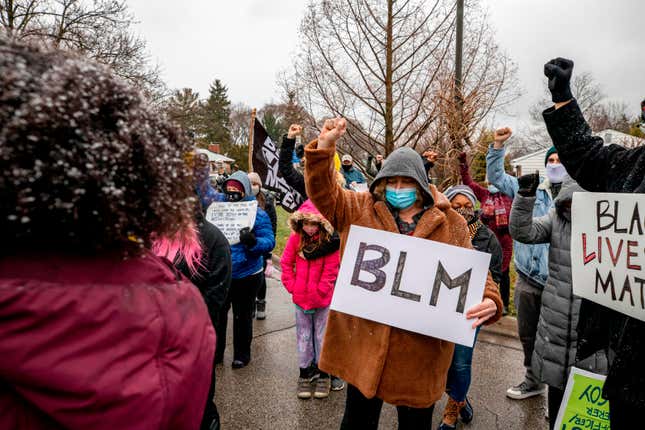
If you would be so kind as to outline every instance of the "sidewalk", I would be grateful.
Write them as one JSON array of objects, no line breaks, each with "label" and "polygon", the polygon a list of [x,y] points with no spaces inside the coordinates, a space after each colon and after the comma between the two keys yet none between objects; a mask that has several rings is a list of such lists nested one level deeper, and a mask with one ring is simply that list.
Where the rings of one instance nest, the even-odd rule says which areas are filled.
[{"label": "sidewalk", "polygon": [[[230,366],[232,358],[231,332],[228,336],[224,364],[216,368],[217,379],[216,402],[220,411],[223,430],[286,429],[338,429],[343,415],[345,391],[331,393],[328,399],[303,401],[296,398],[295,389],[298,373],[295,339],[295,326],[293,306],[287,293],[277,281],[269,280],[267,299],[268,318],[264,321],[256,321],[254,329],[253,359],[247,368],[233,371]],[[505,395],[506,388],[519,382],[523,375],[521,344],[513,335],[514,318],[505,318],[501,321],[480,333],[473,361],[473,380],[469,395],[475,411],[475,417],[472,423],[458,428],[477,430],[499,429],[504,430],[544,430],[549,427],[544,417],[546,402],[545,396],[519,401],[508,400]],[[380,429],[396,429],[396,409],[386,403],[381,416]],[[433,424],[433,430],[438,426],[445,403],[445,396],[436,406]]]}]

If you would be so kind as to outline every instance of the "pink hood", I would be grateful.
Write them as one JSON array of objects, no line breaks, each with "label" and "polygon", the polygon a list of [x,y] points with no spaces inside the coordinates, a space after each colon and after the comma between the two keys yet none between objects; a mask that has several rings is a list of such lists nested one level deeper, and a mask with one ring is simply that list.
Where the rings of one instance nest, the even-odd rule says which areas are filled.
[{"label": "pink hood", "polygon": [[307,260],[299,253],[302,221],[306,219],[320,222],[325,229],[332,234],[333,228],[308,199],[290,218],[290,223],[294,231],[290,236],[285,247],[281,261],[283,285],[292,296],[293,302],[305,310],[328,307],[331,301],[340,263],[340,251],[312,260]]}]

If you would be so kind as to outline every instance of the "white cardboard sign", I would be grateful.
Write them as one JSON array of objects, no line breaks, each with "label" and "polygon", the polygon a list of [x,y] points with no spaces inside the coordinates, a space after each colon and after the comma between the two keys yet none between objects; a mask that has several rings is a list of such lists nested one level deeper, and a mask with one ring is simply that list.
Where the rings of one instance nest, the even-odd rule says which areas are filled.
[{"label": "white cardboard sign", "polygon": [[472,327],[474,320],[467,320],[465,316],[468,309],[482,301],[490,260],[489,254],[419,238],[351,225],[330,309],[366,319],[471,347],[474,342],[475,331]]},{"label": "white cardboard sign", "polygon": [[239,243],[239,238],[240,230],[246,227],[253,229],[257,212],[257,200],[252,201],[232,202],[215,202],[210,205],[206,214],[206,219],[220,229],[231,245]]},{"label": "white cardboard sign", "polygon": [[573,195],[572,212],[572,230],[571,249],[573,288],[574,294],[645,322],[645,194],[579,193]]}]

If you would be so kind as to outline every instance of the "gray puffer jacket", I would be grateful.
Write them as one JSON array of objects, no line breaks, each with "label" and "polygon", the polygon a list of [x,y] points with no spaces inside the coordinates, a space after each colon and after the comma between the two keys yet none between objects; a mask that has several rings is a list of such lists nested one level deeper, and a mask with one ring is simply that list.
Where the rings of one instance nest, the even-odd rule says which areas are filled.
[{"label": "gray puffer jacket", "polygon": [[598,373],[606,374],[607,362],[605,353],[598,353],[579,363],[575,363],[577,344],[577,329],[581,299],[573,295],[570,249],[571,231],[571,215],[570,206],[573,193],[585,191],[575,182],[568,177],[555,201],[555,207],[551,209],[547,215],[537,218],[532,217],[535,197],[524,197],[518,194],[514,199],[509,225],[511,236],[517,241],[528,244],[549,243],[549,274],[542,296],[542,302],[534,351],[531,363],[536,377],[548,385],[564,390],[570,369],[574,364],[579,368]]}]

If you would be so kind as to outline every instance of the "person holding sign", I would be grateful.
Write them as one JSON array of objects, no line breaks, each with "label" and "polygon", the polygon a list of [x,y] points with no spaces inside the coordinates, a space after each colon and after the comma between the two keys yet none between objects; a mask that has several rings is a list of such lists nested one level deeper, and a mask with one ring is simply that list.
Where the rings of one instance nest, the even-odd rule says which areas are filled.
[{"label": "person holding sign", "polygon": [[[574,65],[573,61],[557,57],[545,64],[544,70],[555,105],[545,110],[543,116],[550,135],[570,175],[585,189],[592,192],[645,193],[645,146],[630,149],[614,144],[605,147],[602,138],[594,136],[571,92],[570,82]],[[604,387],[603,396],[610,401],[611,427],[615,429],[632,428],[632,423],[641,422],[645,411],[645,335],[645,322],[627,316],[587,300],[583,300],[579,328],[580,339],[578,347],[578,356],[584,358],[599,350],[609,348],[615,352]]]},{"label": "person holding sign", "polygon": [[599,353],[581,362],[576,363],[577,334],[576,329],[578,321],[581,299],[573,295],[570,248],[571,242],[571,205],[573,193],[585,191],[571,178],[566,181],[554,202],[555,206],[546,216],[533,218],[533,212],[539,180],[539,173],[521,176],[518,180],[520,186],[512,208],[510,222],[510,231],[513,238],[519,242],[528,244],[549,243],[549,276],[543,292],[535,345],[531,362],[533,373],[539,381],[548,385],[548,413],[551,430],[553,429],[563,397],[570,369],[574,364],[580,368],[598,373],[606,371],[606,358],[604,354]]},{"label": "person holding sign", "polygon": [[[335,311],[330,311],[320,362],[320,370],[337,375],[349,383],[342,429],[377,429],[383,401],[396,405],[401,429],[430,428],[434,404],[443,394],[454,347],[453,343],[418,334]],[[343,189],[336,183],[333,164],[336,142],[345,132],[347,122],[343,119],[326,120],[318,138],[306,147],[306,184],[309,197],[322,214],[339,232],[344,247],[352,224],[421,238],[467,248],[471,247],[465,220],[449,206],[448,199],[428,184],[421,157],[412,148],[399,148],[390,155],[370,187],[370,192],[357,193]],[[473,319],[473,326],[494,322],[501,317],[502,304],[497,287],[488,275],[483,302],[466,311],[466,318]]]},{"label": "person holding sign", "polygon": [[[452,208],[462,216],[468,224],[468,230],[473,249],[491,254],[489,269],[494,282],[499,285],[502,277],[502,248],[493,232],[483,224],[475,210],[477,199],[472,189],[466,185],[456,185],[445,190],[444,194],[450,201]],[[456,344],[451,365],[449,370],[446,391],[449,397],[444,412],[442,422],[438,430],[456,430],[457,420],[460,416],[463,423],[471,422],[475,414],[467,396],[471,381],[471,372],[474,347]]]},{"label": "person holding sign", "polygon": [[[216,355],[216,362],[222,362],[226,343],[226,332],[229,308],[233,307],[233,316],[234,358],[232,366],[235,370],[244,367],[250,362],[253,324],[252,312],[255,305],[257,290],[261,285],[264,274],[263,269],[263,260],[265,255],[273,250],[275,243],[273,231],[269,217],[264,210],[258,207],[253,228],[243,228],[239,233],[239,242],[231,246],[231,255],[233,267],[231,286],[223,309],[221,313],[218,328]],[[225,191],[224,198],[229,202],[235,202],[256,200],[247,173],[238,170],[226,180],[223,185]],[[223,204],[216,201],[212,204]]]}]

